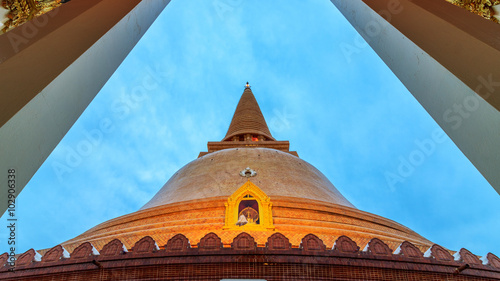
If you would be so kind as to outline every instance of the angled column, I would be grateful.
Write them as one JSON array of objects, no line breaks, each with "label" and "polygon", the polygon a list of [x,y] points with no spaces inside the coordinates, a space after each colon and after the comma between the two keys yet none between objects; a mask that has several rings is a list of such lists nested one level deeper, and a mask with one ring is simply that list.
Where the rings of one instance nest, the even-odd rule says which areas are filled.
[{"label": "angled column", "polygon": [[[463,9],[452,5],[443,0],[331,0],[394,73],[495,189],[500,192],[500,111],[500,25],[482,18]],[[346,42],[340,47],[348,59],[353,56],[363,48],[361,41],[353,38],[352,42]]]},{"label": "angled column", "polygon": [[9,169],[15,169],[16,194],[20,192],[113,73],[157,17],[170,1],[166,0],[73,0],[46,14],[0,36],[0,203],[0,214],[7,209],[7,189]]}]

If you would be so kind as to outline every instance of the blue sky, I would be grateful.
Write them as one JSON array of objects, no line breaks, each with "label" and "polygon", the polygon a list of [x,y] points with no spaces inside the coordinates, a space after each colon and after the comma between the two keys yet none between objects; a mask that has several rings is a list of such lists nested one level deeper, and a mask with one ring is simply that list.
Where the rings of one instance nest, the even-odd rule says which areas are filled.
[{"label": "blue sky", "polygon": [[[289,140],[293,151],[324,173],[343,195],[359,209],[389,218],[410,228],[434,242],[453,250],[466,248],[478,256],[491,252],[500,256],[498,237],[500,230],[500,197],[412,96],[369,46],[357,43],[360,37],[330,1],[244,1],[240,0],[188,1],[173,0],[166,8],[28,184],[18,199],[18,251],[49,248],[76,236],[102,222],[137,210],[149,200],[178,169],[196,158],[200,151],[206,151],[206,141],[218,141],[224,137],[246,81],[250,83],[274,137],[279,140]],[[357,47],[355,55],[347,56],[341,50],[345,43]],[[7,243],[1,243],[0,252],[6,251]]]}]

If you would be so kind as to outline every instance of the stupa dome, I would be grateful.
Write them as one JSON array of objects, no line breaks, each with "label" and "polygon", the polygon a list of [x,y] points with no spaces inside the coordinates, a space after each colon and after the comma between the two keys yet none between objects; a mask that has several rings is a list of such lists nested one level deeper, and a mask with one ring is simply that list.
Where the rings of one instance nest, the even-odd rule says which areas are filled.
[{"label": "stupa dome", "polygon": [[[332,247],[338,237],[345,234],[362,247],[375,237],[395,249],[404,241],[409,241],[424,252],[432,243],[408,228],[388,219],[356,209],[317,168],[300,158],[295,151],[289,151],[289,141],[276,141],[271,134],[258,104],[248,84],[237,106],[227,134],[220,142],[208,142],[208,151],[200,153],[199,157],[187,164],[174,174],[152,199],[136,212],[105,222],[62,244],[66,249],[71,250],[82,243],[89,242],[99,250],[114,239],[118,239],[129,249],[143,237],[150,236],[160,245],[165,245],[174,235],[181,233],[195,246],[208,232],[217,235],[225,247],[231,245],[236,236],[244,232],[251,235],[258,245],[264,245],[270,235],[278,232],[288,237],[293,247],[299,247],[304,236],[313,233],[323,241],[328,248]],[[256,223],[240,226],[239,217],[244,224],[251,216],[241,218],[243,207],[249,207],[259,216]]]},{"label": "stupa dome", "polygon": [[201,157],[189,163],[179,170],[147,204],[143,206],[141,210],[172,203],[215,197],[228,197],[247,181],[247,178],[240,175],[240,171],[248,167],[256,171],[257,175],[251,179],[258,187],[270,197],[279,196],[294,197],[322,201],[349,207],[354,207],[333,185],[318,169],[298,157],[286,152],[267,148],[251,148],[241,147],[217,151]]}]

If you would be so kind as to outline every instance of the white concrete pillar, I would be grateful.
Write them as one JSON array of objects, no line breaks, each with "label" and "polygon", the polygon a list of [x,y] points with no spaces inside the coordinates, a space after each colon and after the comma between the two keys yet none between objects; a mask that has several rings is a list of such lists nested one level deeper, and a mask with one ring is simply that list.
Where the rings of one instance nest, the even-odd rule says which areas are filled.
[{"label": "white concrete pillar", "polygon": [[[15,178],[16,194],[19,194],[24,187],[131,50],[169,2],[169,0],[82,0],[69,2],[38,19],[25,24],[5,34],[0,37],[0,212],[7,210],[8,179]],[[15,169],[15,173],[9,173],[8,169]]]},{"label": "white concrete pillar", "polygon": [[[496,190],[500,193],[500,39],[500,25],[489,21],[444,1],[424,0],[415,1],[403,0],[331,0],[420,103]],[[347,55],[356,55],[355,38],[352,42],[347,42],[342,48]]]}]

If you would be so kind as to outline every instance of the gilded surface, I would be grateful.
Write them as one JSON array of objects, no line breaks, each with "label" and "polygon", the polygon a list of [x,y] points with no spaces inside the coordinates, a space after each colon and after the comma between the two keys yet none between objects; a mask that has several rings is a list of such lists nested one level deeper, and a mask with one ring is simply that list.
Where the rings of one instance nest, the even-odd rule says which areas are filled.
[{"label": "gilded surface", "polygon": [[495,22],[500,23],[499,19],[500,15],[496,14],[495,10],[500,10],[500,6],[495,7],[495,5],[500,5],[500,0],[446,0],[455,5],[463,8],[478,15]]},{"label": "gilded surface", "polygon": [[[61,0],[1,0],[2,7],[3,13],[0,13],[0,20],[3,24],[0,33],[4,33],[32,19],[50,11],[55,8],[61,5]],[[4,14],[3,18],[1,18],[1,14]]]}]

